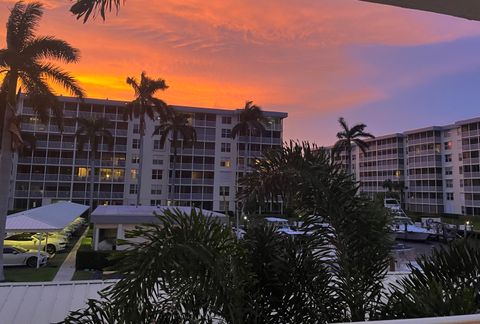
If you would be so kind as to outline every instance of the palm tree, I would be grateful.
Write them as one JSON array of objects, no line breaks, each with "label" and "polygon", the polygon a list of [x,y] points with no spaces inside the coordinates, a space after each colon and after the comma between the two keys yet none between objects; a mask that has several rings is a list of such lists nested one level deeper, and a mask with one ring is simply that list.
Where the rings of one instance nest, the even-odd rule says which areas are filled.
[{"label": "palm tree", "polygon": [[188,142],[194,143],[196,140],[196,131],[194,127],[190,125],[188,115],[184,113],[178,112],[172,108],[168,108],[168,110],[160,120],[160,125],[155,128],[153,135],[160,135],[160,145],[163,147],[167,139],[171,134],[171,144],[173,148],[173,157],[172,178],[173,182],[172,189],[172,203],[175,204],[175,187],[176,175],[177,153],[177,147],[181,138],[183,143]]},{"label": "palm tree", "polygon": [[90,176],[89,180],[90,184],[89,203],[90,209],[90,213],[93,212],[94,203],[93,205],[95,168],[96,155],[98,151],[99,145],[102,141],[108,145],[111,150],[113,146],[113,136],[108,128],[111,127],[110,121],[105,118],[76,118],[79,126],[75,134],[77,141],[77,147],[80,153],[82,152],[86,143],[89,142],[89,154]]},{"label": "palm tree", "polygon": [[0,133],[2,137],[1,141],[0,162],[0,220],[0,281],[4,279],[3,272],[3,241],[8,202],[10,174],[12,167],[12,150],[22,145],[23,141],[19,128],[19,120],[17,116],[17,98],[20,93],[20,85],[31,101],[32,107],[43,123],[49,120],[51,110],[62,128],[63,115],[53,91],[49,84],[51,82],[58,84],[76,96],[83,97],[84,92],[73,77],[67,72],[52,63],[53,59],[66,63],[78,62],[80,52],[64,41],[51,36],[36,37],[35,32],[43,13],[43,5],[37,2],[26,4],[18,1],[11,10],[7,24],[6,39],[7,47],[0,50],[0,74],[5,73],[1,88],[4,99],[0,105]]},{"label": "palm tree", "polygon": [[136,204],[140,206],[141,188],[142,178],[143,158],[144,140],[146,125],[146,117],[153,121],[159,115],[164,115],[166,110],[167,104],[163,101],[154,97],[155,93],[160,90],[164,90],[168,88],[164,79],[152,79],[147,76],[145,72],[141,72],[140,83],[133,77],[127,77],[126,82],[133,88],[135,95],[135,99],[127,104],[127,108],[124,112],[124,120],[138,118],[140,122],[139,126],[140,140],[139,146],[140,152],[140,157],[138,173],[137,177],[138,179],[137,200]]},{"label": "palm tree", "polygon": [[[232,128],[231,135],[234,140],[238,136],[244,136],[248,134],[248,139],[246,151],[247,152],[245,161],[247,168],[249,164],[251,135],[253,134],[262,133],[266,130],[264,124],[267,121],[262,110],[259,106],[253,104],[253,101],[246,101],[245,105],[239,116],[239,122]],[[239,223],[239,214],[237,210],[236,215],[237,213],[236,225],[238,229]],[[239,144],[237,144],[237,152],[239,152]],[[236,179],[236,184],[238,188],[238,179]]]},{"label": "palm tree", "polygon": [[341,126],[342,130],[336,134],[338,139],[334,146],[334,151],[338,154],[342,151],[346,152],[347,165],[346,169],[347,173],[351,173],[352,144],[354,144],[364,153],[367,151],[369,144],[363,140],[366,138],[376,138],[372,134],[364,132],[366,125],[364,124],[357,124],[350,128],[342,116],[338,121]]}]

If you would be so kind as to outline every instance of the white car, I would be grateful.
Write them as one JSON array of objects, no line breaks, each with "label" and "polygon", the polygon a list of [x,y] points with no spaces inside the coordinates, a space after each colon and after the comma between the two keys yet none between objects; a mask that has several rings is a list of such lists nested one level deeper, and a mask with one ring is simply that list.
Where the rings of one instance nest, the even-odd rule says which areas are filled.
[{"label": "white car", "polygon": [[[4,266],[17,266],[26,265],[30,267],[37,267],[37,251],[25,249],[21,247],[8,246],[4,246],[3,250],[3,254]],[[48,260],[48,254],[44,252],[40,252],[40,260],[39,265],[42,266],[47,264]]]},{"label": "white car", "polygon": [[[4,244],[10,246],[21,247],[27,249],[37,250],[40,242],[40,234],[25,232],[11,235],[7,235],[4,241]],[[67,245],[67,240],[63,237],[57,237],[53,234],[49,234],[48,243],[45,247],[46,242],[46,238],[45,234],[42,234],[41,249],[51,254],[65,250]]]}]

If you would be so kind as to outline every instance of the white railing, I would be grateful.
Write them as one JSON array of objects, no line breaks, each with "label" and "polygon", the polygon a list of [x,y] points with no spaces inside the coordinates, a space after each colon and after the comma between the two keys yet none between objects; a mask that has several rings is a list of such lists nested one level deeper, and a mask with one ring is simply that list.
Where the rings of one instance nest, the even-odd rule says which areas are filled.
[{"label": "white railing", "polygon": [[[379,324],[467,324],[480,323],[480,314],[474,314],[470,315],[449,316],[443,317],[433,317],[425,318],[409,319],[389,320],[377,321],[373,321],[370,323]],[[367,323],[365,322],[352,322],[355,323]],[[348,324],[352,324],[351,322]]]}]

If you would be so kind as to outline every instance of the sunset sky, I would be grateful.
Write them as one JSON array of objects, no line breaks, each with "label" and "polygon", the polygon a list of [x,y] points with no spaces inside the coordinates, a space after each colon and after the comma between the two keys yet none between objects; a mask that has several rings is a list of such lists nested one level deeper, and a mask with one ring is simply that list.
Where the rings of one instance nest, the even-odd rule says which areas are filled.
[{"label": "sunset sky", "polygon": [[[350,123],[365,122],[370,132],[379,135],[436,124],[446,124],[456,120],[480,116],[480,23],[446,16],[366,3],[355,0],[276,0],[222,0],[214,1],[186,0],[128,0],[117,15],[111,14],[105,22],[98,18],[83,25],[69,13],[70,0],[49,0],[44,2],[47,8],[38,34],[54,35],[67,41],[81,50],[81,62],[65,67],[78,78],[89,97],[130,100],[133,93],[125,83],[126,76],[139,76],[144,69],[150,77],[163,77],[171,88],[158,95],[171,104],[221,108],[241,108],[246,100],[252,100],[266,110],[284,111],[289,113],[285,126],[285,138],[315,141],[319,144],[332,144],[338,127],[336,119],[343,115]],[[3,27],[13,1],[0,0],[0,22]],[[5,47],[5,30],[0,30],[1,48]]]}]

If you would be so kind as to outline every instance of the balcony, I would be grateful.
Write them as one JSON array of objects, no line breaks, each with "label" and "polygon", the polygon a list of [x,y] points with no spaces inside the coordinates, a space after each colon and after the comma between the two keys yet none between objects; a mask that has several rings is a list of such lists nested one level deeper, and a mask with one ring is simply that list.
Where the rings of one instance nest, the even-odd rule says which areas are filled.
[{"label": "balcony", "polygon": [[407,203],[413,204],[411,203],[419,204],[438,205],[443,205],[443,199],[429,198],[408,198],[407,201]]},{"label": "balcony", "polygon": [[480,172],[464,172],[464,178],[480,178]]},{"label": "balcony", "polygon": [[419,192],[417,191],[426,192],[443,192],[443,187],[435,186],[409,186],[408,189],[411,192]]}]

